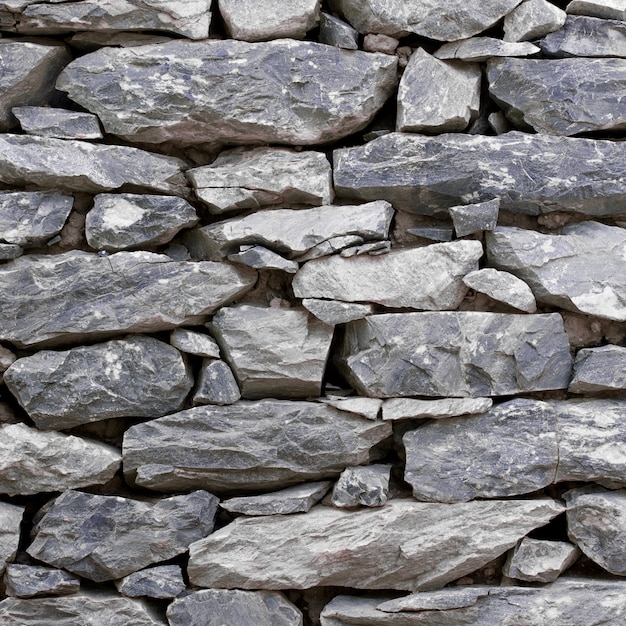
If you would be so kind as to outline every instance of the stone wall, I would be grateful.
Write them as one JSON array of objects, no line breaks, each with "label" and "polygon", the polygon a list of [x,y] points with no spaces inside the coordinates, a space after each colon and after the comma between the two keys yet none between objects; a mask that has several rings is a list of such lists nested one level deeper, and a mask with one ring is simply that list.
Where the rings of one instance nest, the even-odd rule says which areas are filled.
[{"label": "stone wall", "polygon": [[0,409],[0,619],[2,625],[336,626],[583,625],[626,623],[626,79],[626,6],[622,0],[442,0],[218,0],[0,0],[0,368],[3,373]]}]

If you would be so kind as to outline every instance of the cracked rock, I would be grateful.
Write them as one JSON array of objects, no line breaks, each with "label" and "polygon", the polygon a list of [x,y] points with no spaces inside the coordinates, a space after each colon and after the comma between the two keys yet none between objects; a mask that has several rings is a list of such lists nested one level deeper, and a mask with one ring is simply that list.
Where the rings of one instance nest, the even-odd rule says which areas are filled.
[{"label": "cracked rock", "polygon": [[456,60],[474,63],[486,61],[494,57],[526,57],[540,52],[540,48],[529,42],[510,42],[490,37],[473,37],[473,38],[456,41],[442,46],[433,54],[437,59],[446,60]]},{"label": "cracked rock", "polygon": [[343,396],[327,394],[326,397],[319,398],[318,401],[322,402],[343,411],[357,414],[372,420],[377,420],[383,401],[378,399],[355,396],[343,397]]},{"label": "cracked rock", "polygon": [[97,116],[91,114],[56,108],[28,106],[14,107],[12,112],[18,120],[23,131],[28,134],[65,139],[102,139],[102,134]]},{"label": "cracked rock", "polygon": [[354,508],[359,506],[378,507],[385,505],[389,495],[389,486],[391,465],[380,465],[349,467],[344,470],[335,484],[332,491],[331,502],[333,506],[341,508]]},{"label": "cracked rock", "polygon": [[121,594],[127,597],[146,597],[160,599],[170,599],[175,598],[183,592],[186,587],[180,565],[166,565],[148,568],[131,574],[114,583]]},{"label": "cracked rock", "polygon": [[25,598],[29,598],[49,595],[60,596],[74,594],[80,592],[80,578],[63,570],[36,565],[9,564],[6,569],[4,577],[5,592],[7,596]]},{"label": "cracked rock", "polygon": [[593,348],[585,348],[578,351],[576,355],[572,380],[568,390],[573,393],[588,393],[592,394],[605,391],[626,391],[626,347],[610,345]]},{"label": "cracked rock", "polygon": [[504,40],[512,42],[533,40],[559,30],[565,22],[567,16],[566,12],[546,0],[526,0],[504,17]]},{"label": "cracked rock", "polygon": [[575,546],[568,542],[556,541],[537,540],[525,537],[509,555],[503,569],[504,576],[530,582],[549,583],[553,582],[579,558],[580,552]]},{"label": "cracked rock", "polygon": [[205,404],[225,405],[232,404],[240,399],[241,396],[239,388],[232,371],[228,364],[221,360],[215,360],[205,359],[201,369],[197,386],[195,390],[192,402],[194,406]]},{"label": "cracked rock", "polygon": [[20,527],[25,508],[0,501],[0,574],[4,572],[7,562],[11,562],[16,555],[20,539]]},{"label": "cracked rock", "polygon": [[485,268],[467,274],[463,279],[463,283],[468,287],[478,292],[483,293],[498,301],[528,313],[533,313],[537,310],[535,298],[529,286],[523,281],[512,274],[490,268]]}]

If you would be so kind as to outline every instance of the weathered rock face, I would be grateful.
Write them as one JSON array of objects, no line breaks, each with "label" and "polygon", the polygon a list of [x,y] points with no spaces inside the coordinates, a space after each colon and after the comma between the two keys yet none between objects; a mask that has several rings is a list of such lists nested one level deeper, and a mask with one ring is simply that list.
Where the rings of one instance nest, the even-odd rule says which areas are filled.
[{"label": "weathered rock face", "polygon": [[596,393],[606,391],[618,391],[626,390],[626,348],[620,346],[609,345],[601,347],[581,349],[577,352],[574,367],[573,377],[568,390],[573,393]]},{"label": "weathered rock face", "polygon": [[528,313],[534,313],[537,309],[535,298],[529,286],[523,281],[512,274],[490,268],[485,268],[467,274],[463,279],[463,283],[468,287],[515,308]]},{"label": "weathered rock face", "polygon": [[13,113],[18,120],[23,131],[28,134],[65,139],[102,139],[102,134],[97,116],[91,114],[61,109],[56,109],[45,107],[23,106],[13,108]]},{"label": "weathered rock face", "polygon": [[371,449],[392,434],[390,425],[343,412],[320,403],[297,401],[268,400],[241,402],[225,407],[198,407],[131,427],[126,432],[123,445],[124,467],[128,479],[143,487],[165,491],[190,489],[200,485],[217,492],[231,491],[270,490],[305,481],[336,477],[346,466],[364,464],[371,460]]},{"label": "weathered rock face", "polygon": [[60,596],[74,594],[80,592],[80,578],[62,570],[39,566],[12,564],[7,566],[3,580],[6,590],[6,595],[14,597],[29,598],[48,595],[55,595]]},{"label": "weathered rock face", "polygon": [[579,550],[573,545],[568,542],[537,540],[526,537],[518,544],[508,557],[502,572],[508,577],[531,582],[547,583],[554,582],[558,576],[576,561],[580,554]]},{"label": "weathered rock face", "polygon": [[315,43],[284,40],[253,44],[229,40],[223,41],[209,40],[197,43],[180,41],[132,49],[104,48],[72,62],[59,77],[57,88],[67,92],[72,100],[99,116],[106,131],[132,141],[152,144],[170,140],[180,144],[215,142],[235,144],[264,143],[282,143],[300,145],[318,144],[339,139],[365,127],[396,87],[396,59],[387,55],[351,52]]},{"label": "weathered rock face", "polygon": [[239,388],[231,369],[223,360],[213,360],[205,359],[200,372],[198,383],[194,393],[193,400],[193,405],[206,404],[213,404],[220,405],[231,404],[239,400],[241,396]]},{"label": "weathered rock face", "polygon": [[366,200],[386,199],[397,209],[423,214],[443,213],[450,206],[501,198],[501,208],[510,211],[536,215],[556,211],[570,211],[593,215],[622,214],[626,194],[620,181],[626,174],[626,143],[563,138],[512,132],[496,137],[451,134],[430,138],[417,135],[394,133],[383,136],[363,146],[335,151],[334,181],[336,193],[351,198]]},{"label": "weathered rock face", "polygon": [[229,254],[227,259],[235,263],[239,263],[255,269],[273,269],[285,272],[291,274],[295,274],[299,268],[299,263],[286,259],[280,255],[262,246],[255,245],[251,246],[240,246],[240,252],[235,254]]},{"label": "weathered rock face", "polygon": [[335,484],[331,498],[332,505],[341,508],[352,508],[360,506],[377,507],[385,505],[389,495],[389,485],[391,466],[379,464],[369,466],[349,467],[344,470]]},{"label": "weathered rock face", "polygon": [[476,62],[485,61],[494,57],[525,57],[541,52],[538,47],[528,42],[508,42],[490,37],[475,37],[446,44],[440,48],[435,53],[435,57],[439,59],[450,60],[455,59],[468,62]]},{"label": "weathered rock face", "polygon": [[170,336],[170,344],[182,352],[204,357],[216,359],[220,357],[220,352],[219,347],[213,338],[206,334],[183,328],[173,330]]},{"label": "weathered rock face", "polygon": [[585,15],[608,19],[619,20],[626,20],[626,9],[623,4],[623,0],[572,0],[567,7],[567,13],[578,15]]},{"label": "weathered rock face", "polygon": [[449,213],[452,220],[457,237],[461,237],[483,231],[490,231],[494,229],[497,224],[500,206],[500,198],[484,202],[467,205],[462,205],[450,207]]},{"label": "weathered rock face", "polygon": [[376,397],[411,396],[475,396],[506,395],[522,392],[566,388],[569,384],[571,365],[568,340],[564,332],[561,318],[557,313],[532,316],[466,312],[438,312],[376,315],[348,324],[339,360],[342,371],[361,394]]},{"label": "weathered rock face", "polygon": [[319,42],[341,48],[354,50],[358,49],[358,32],[347,23],[334,16],[327,13],[321,12],[320,17],[320,29]]},{"label": "weathered rock face", "polygon": [[185,552],[190,544],[212,533],[218,499],[205,491],[197,491],[187,495],[176,496],[152,502],[142,502],[116,496],[102,496],[67,490],[50,505],[36,527],[34,539],[27,551],[33,558],[98,582],[120,578],[156,562],[167,560]]},{"label": "weathered rock face", "polygon": [[171,599],[176,597],[185,590],[185,584],[182,573],[181,567],[177,565],[167,565],[148,568],[131,574],[116,582],[116,587],[121,594],[127,597],[147,597],[159,599]]},{"label": "weathered rock face", "polygon": [[25,508],[0,501],[0,574],[4,571],[6,564],[12,560],[17,551],[20,539],[20,526]]},{"label": "weathered rock face", "polygon": [[250,269],[212,262],[193,263],[172,261],[168,256],[144,252],[122,252],[105,257],[78,251],[52,256],[31,256],[21,258],[0,268],[0,290],[14,294],[13,298],[0,303],[0,338],[20,346],[80,339],[85,337],[96,338],[120,332],[150,332],[204,320],[205,316],[249,290],[256,282],[256,273]]},{"label": "weathered rock face", "polygon": [[[422,503],[399,499],[389,501],[385,507],[348,512],[328,507],[315,507],[308,514],[296,516],[270,516],[250,519],[240,518],[204,540],[191,544],[188,570],[191,583],[202,587],[233,588],[306,588],[317,585],[337,585],[368,589],[400,589],[413,590],[438,588],[492,560],[532,529],[543,525],[563,509],[554,500],[475,502],[455,505]],[[369,568],[371,562],[386,563],[385,568]]]},{"label": "weathered rock face", "polygon": [[384,420],[419,419],[439,419],[464,415],[485,413],[491,408],[493,401],[489,398],[451,398],[435,400],[421,400],[410,398],[395,398],[383,401],[382,416]]},{"label": "weathered rock face", "polygon": [[370,304],[365,304],[347,303],[339,301],[310,298],[303,298],[302,303],[303,307],[325,324],[332,325],[341,324],[365,317],[373,313],[373,306]]},{"label": "weathered rock face", "polygon": [[533,40],[558,30],[562,27],[566,20],[567,16],[566,12],[546,0],[526,0],[504,17],[504,41],[520,41]]}]

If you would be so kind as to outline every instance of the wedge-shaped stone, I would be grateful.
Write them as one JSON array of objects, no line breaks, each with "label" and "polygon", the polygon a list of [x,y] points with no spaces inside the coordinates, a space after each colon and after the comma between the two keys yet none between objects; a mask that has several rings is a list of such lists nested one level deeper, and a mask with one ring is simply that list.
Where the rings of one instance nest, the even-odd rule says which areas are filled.
[{"label": "wedge-shaped stone", "polygon": [[533,313],[537,310],[535,298],[529,286],[523,281],[512,274],[490,268],[485,268],[467,274],[463,279],[463,283],[468,287],[515,308],[529,313]]},{"label": "wedge-shaped stone", "polygon": [[316,480],[337,477],[346,466],[369,463],[374,455],[370,450],[392,433],[389,424],[356,416],[316,402],[270,400],[242,402],[222,407],[206,406],[198,407],[131,427],[126,432],[123,445],[124,467],[128,479],[143,487],[167,491],[190,489],[200,485],[217,492],[264,490],[276,489],[308,480]]},{"label": "wedge-shaped stone", "polygon": [[609,130],[617,131],[626,129],[626,103],[621,96],[626,89],[626,61],[621,59],[599,59],[573,58],[571,59],[543,60],[509,59],[493,60],[488,63],[487,76],[491,97],[502,106],[507,118],[518,128],[531,128],[541,133],[570,136],[585,132]]},{"label": "wedge-shaped stone", "polygon": [[389,484],[392,465],[375,464],[368,466],[349,467],[344,470],[335,484],[330,498],[332,505],[341,508],[353,508],[361,506],[374,507],[382,506],[387,502],[389,495]]},{"label": "wedge-shaped stone", "polygon": [[608,19],[621,20],[626,20],[626,7],[623,0],[572,0],[567,6],[567,13],[578,15],[585,15]]},{"label": "wedge-shaped stone", "polygon": [[57,108],[28,106],[13,108],[13,113],[17,118],[23,131],[28,134],[65,139],[102,139],[102,134],[97,116],[87,113]]},{"label": "wedge-shaped stone", "polygon": [[10,504],[4,502],[0,502],[0,573],[4,572],[7,563],[13,559],[17,551],[20,539],[20,527],[24,511],[23,507]]},{"label": "wedge-shaped stone", "polygon": [[[432,504],[400,499],[389,501],[385,507],[347,512],[339,509],[317,506],[304,515],[240,518],[208,537],[191,545],[188,571],[191,583],[198,586],[216,588],[273,588],[304,589],[319,585],[336,585],[367,589],[435,589],[480,567],[508,549],[532,529],[542,526],[564,509],[552,499],[509,501],[487,501],[458,504]],[[385,563],[384,567],[372,568],[371,563]]]},{"label": "wedge-shaped stone", "polygon": [[232,40],[180,41],[137,48],[104,48],[73,61],[58,78],[57,88],[68,92],[70,98],[100,118],[106,131],[133,142],[158,143],[170,140],[179,144],[212,143],[232,144],[277,143],[312,145],[334,141],[364,128],[392,93],[397,85],[396,56],[343,50],[322,44],[284,39],[265,43],[249,43]]},{"label": "wedge-shaped stone", "polygon": [[45,433],[22,424],[10,424],[0,428],[0,493],[11,495],[28,495],[43,492],[51,492],[107,483],[113,477],[121,465],[121,455],[113,448],[99,442],[84,440],[78,437],[53,432]]},{"label": "wedge-shaped stone", "polygon": [[574,563],[580,555],[580,551],[570,542],[538,540],[525,537],[509,555],[503,569],[503,574],[508,577],[531,582],[549,583],[555,581],[559,575]]},{"label": "wedge-shaped stone", "polygon": [[148,568],[131,574],[120,580],[115,582],[116,587],[121,594],[127,597],[147,597],[159,599],[171,599],[176,597],[182,593],[186,587],[183,577],[180,565],[165,565]]},{"label": "wedge-shaped stone", "polygon": [[5,134],[0,136],[0,182],[18,186],[33,185],[46,189],[58,188],[87,193],[96,193],[120,189],[151,191],[172,195],[187,195],[188,191],[183,173],[185,163],[177,158],[155,154],[136,148],[124,146],[97,144],[76,140],[65,140],[53,138]]},{"label": "wedge-shaped stone", "polygon": [[227,259],[235,263],[239,263],[257,269],[279,270],[290,274],[294,274],[298,271],[299,267],[297,262],[286,259],[280,255],[262,246],[255,245],[251,246],[241,246],[239,253],[233,254],[229,254]]},{"label": "wedge-shaped stone", "polygon": [[226,405],[231,404],[239,400],[241,396],[240,391],[232,371],[228,364],[221,360],[215,360],[205,359],[200,372],[197,386],[195,390],[192,402],[194,406],[204,404]]},{"label": "wedge-shaped stone", "polygon": [[560,29],[566,21],[567,13],[547,0],[526,0],[504,18],[504,41],[520,41],[533,40]]},{"label": "wedge-shaped stone", "polygon": [[334,16],[327,13],[321,12],[320,17],[320,28],[319,41],[325,44],[347,49],[358,50],[358,32],[347,23]]},{"label": "wedge-shaped stone", "polygon": [[374,397],[415,396],[450,396],[455,397],[509,395],[523,392],[566,388],[569,383],[571,364],[568,341],[560,314],[546,314],[530,316],[475,312],[416,313],[375,315],[348,324],[339,357],[339,365],[350,383],[362,394]]},{"label": "wedge-shaped stone", "polygon": [[4,579],[6,596],[26,598],[49,595],[62,596],[80,592],[80,579],[76,576],[62,570],[36,565],[9,564],[6,569]]},{"label": "wedge-shaped stone", "polygon": [[540,48],[528,42],[512,42],[504,41],[491,37],[475,37],[446,44],[437,50],[434,54],[436,58],[444,60],[457,60],[474,63],[484,61],[494,57],[526,57],[540,52]]},{"label": "wedge-shaped stone", "polygon": [[0,288],[3,293],[9,293],[13,296],[0,302],[0,338],[20,346],[99,337],[124,332],[152,332],[204,321],[205,316],[251,289],[257,278],[253,270],[220,263],[203,262],[197,263],[172,261],[168,256],[144,252],[121,252],[107,257],[78,251],[58,255],[23,257],[0,268]]},{"label": "wedge-shaped stone", "polygon": [[532,290],[537,301],[570,310],[617,321],[626,321],[626,258],[622,252],[626,243],[626,229],[611,226],[591,221],[565,226],[561,235],[547,235],[533,231],[510,227],[499,228],[486,236],[488,262],[490,266],[510,272],[526,282]]},{"label": "wedge-shaped stone", "polygon": [[309,298],[304,298],[302,302],[303,307],[324,323],[330,325],[341,324],[368,316],[374,312],[372,304],[365,304],[347,303],[339,301]]},{"label": "wedge-shaped stone", "polygon": [[471,414],[477,414],[484,413],[492,407],[493,401],[489,398],[451,398],[432,400],[422,400],[410,398],[393,398],[384,401],[382,407],[382,416],[384,420],[419,419],[439,419]]},{"label": "wedge-shaped stone", "polygon": [[568,390],[573,393],[596,393],[606,391],[626,391],[626,347],[610,345],[600,347],[594,348],[585,348],[578,351],[575,360],[573,377]]},{"label": "wedge-shaped stone", "polygon": [[184,328],[180,328],[173,330],[170,336],[170,344],[182,352],[204,357],[218,359],[220,356],[220,351],[216,341],[212,337],[207,334]]},{"label": "wedge-shaped stone", "polygon": [[479,241],[460,241],[449,243],[434,244],[425,247],[393,251],[383,256],[373,256],[364,255],[351,257],[331,256],[306,263],[296,275],[292,284],[296,297],[309,298],[324,298],[352,302],[362,301],[375,303],[390,307],[408,307],[416,309],[433,310],[455,309],[461,302],[467,291],[462,279],[466,274],[478,269],[478,261],[484,252]]},{"label": "wedge-shaped stone", "polygon": [[196,491],[192,493],[153,501],[139,501],[117,496],[94,495],[76,491],[66,491],[47,506],[34,531],[34,540],[26,551],[33,557],[47,564],[62,568],[86,578],[99,582],[120,578],[154,563],[167,560],[185,552],[190,544],[212,533],[218,498],[205,491]]},{"label": "wedge-shaped stone", "polygon": [[178,350],[154,338],[138,336],[89,346],[83,346],[64,351],[45,350],[18,360],[5,372],[4,379],[11,392],[40,429],[63,429],[90,422],[116,417],[155,417],[180,410],[193,384],[193,376]]},{"label": "wedge-shaped stone", "polygon": [[431,137],[399,133],[391,133],[358,147],[336,150],[334,154],[334,177],[336,194],[364,201],[386,199],[397,209],[423,214],[447,213],[448,207],[500,198],[502,210],[536,215],[556,211],[571,211],[591,215],[623,215],[626,196],[622,180],[626,175],[626,143],[557,137],[511,132],[495,137],[480,135],[451,134]]}]

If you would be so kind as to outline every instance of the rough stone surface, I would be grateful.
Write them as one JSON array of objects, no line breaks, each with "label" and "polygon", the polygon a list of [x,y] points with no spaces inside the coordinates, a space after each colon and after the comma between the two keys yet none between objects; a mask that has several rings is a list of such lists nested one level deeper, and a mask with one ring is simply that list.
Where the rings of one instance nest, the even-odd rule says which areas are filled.
[{"label": "rough stone surface", "polygon": [[478,292],[483,293],[494,299],[527,313],[533,313],[537,310],[535,298],[529,286],[523,281],[512,274],[491,268],[485,268],[467,274],[463,279],[463,283],[468,287]]},{"label": "rough stone surface", "polygon": [[461,237],[483,231],[491,231],[496,227],[500,208],[500,198],[480,203],[450,207],[449,212],[453,222],[455,232],[457,237]]},{"label": "rough stone surface", "polygon": [[488,595],[489,591],[488,587],[473,586],[449,587],[439,591],[432,591],[418,592],[392,600],[382,602],[375,608],[386,613],[406,613],[431,610],[448,610],[469,607],[475,605],[479,599]]},{"label": "rough stone surface", "polygon": [[0,428],[0,493],[11,495],[23,495],[57,491],[107,483],[113,477],[121,465],[121,456],[115,449],[99,442],[89,441],[55,432],[45,433],[29,427],[24,424],[9,424]]},{"label": "rough stone surface", "polygon": [[183,352],[208,358],[220,358],[220,353],[219,346],[213,338],[206,334],[192,330],[183,328],[177,328],[170,334],[170,344],[174,347]]},{"label": "rough stone surface", "polygon": [[148,568],[131,574],[120,580],[115,583],[116,587],[121,594],[127,597],[147,597],[159,599],[171,599],[176,597],[182,593],[186,587],[183,577],[182,571],[180,565],[167,565]]},{"label": "rough stone surface", "polygon": [[304,262],[330,255],[336,254],[352,246],[359,245],[365,241],[362,237],[355,235],[348,235],[344,236],[332,237],[312,247],[305,253],[297,257],[297,262]]},{"label": "rough stone surface", "polygon": [[45,350],[17,360],[3,375],[8,388],[40,429],[62,429],[93,421],[125,416],[144,417],[155,417],[180,410],[193,384],[193,378],[179,351],[165,343],[150,337],[139,336],[88,346],[83,346],[64,351]]},{"label": "rough stone surface", "polygon": [[62,570],[36,565],[29,565],[9,564],[6,569],[4,577],[5,592],[7,596],[25,598],[49,595],[60,596],[73,594],[80,591],[80,579],[76,576]]},{"label": "rough stone surface", "polygon": [[485,61],[494,57],[526,57],[540,52],[540,48],[528,42],[509,42],[490,37],[473,37],[473,38],[457,41],[442,46],[433,54],[436,58],[444,60],[458,60],[468,62],[478,62]]},{"label": "rough stone surface", "polygon": [[480,107],[481,70],[478,65],[451,63],[441,61],[419,48],[411,56],[400,82],[398,97],[397,131],[432,133],[464,130],[473,118],[477,118]]},{"label": "rough stone surface", "polygon": [[487,412],[493,405],[491,398],[450,398],[434,400],[422,400],[410,398],[393,398],[384,401],[382,405],[382,420],[423,419],[439,419],[472,414],[479,414]]},{"label": "rough stone surface", "polygon": [[11,562],[17,551],[20,539],[20,526],[24,511],[23,507],[10,504],[4,502],[0,502],[0,573],[4,572],[7,562]]},{"label": "rough stone surface", "polygon": [[333,506],[341,508],[354,508],[359,506],[378,507],[385,505],[389,496],[389,485],[391,465],[369,465],[371,466],[348,467],[341,474],[333,488],[331,499]]},{"label": "rough stone surface", "polygon": [[374,315],[348,324],[339,359],[342,370],[354,387],[362,394],[375,397],[414,396],[451,396],[456,397],[506,395],[523,392],[566,388],[569,383],[571,367],[569,343],[559,314],[546,314],[529,316],[474,312],[415,313]]},{"label": "rough stone surface", "polygon": [[15,244],[8,244],[0,243],[0,260],[11,260],[15,259],[19,257],[23,254],[24,250],[19,246]]},{"label": "rough stone surface", "polygon": [[195,208],[182,198],[157,195],[131,194],[100,194],[95,197],[93,207],[86,216],[85,232],[88,244],[94,249],[112,252],[144,246],[152,246],[167,243],[182,229],[194,226],[199,222]]},{"label": "rough stone surface", "polygon": [[619,59],[601,59],[574,58],[570,59],[539,60],[509,59],[488,61],[487,76],[491,97],[502,106],[508,119],[518,128],[531,128],[541,133],[569,136],[585,132],[626,129],[626,104],[620,96],[626,89],[626,61]]},{"label": "rough stone surface", "polygon": [[371,459],[370,449],[391,435],[391,425],[346,413],[317,402],[289,401],[268,399],[255,402],[243,402],[223,407],[198,407],[131,427],[124,435],[124,469],[128,478],[143,487],[162,490],[185,490],[200,485],[217,492],[223,492],[279,489],[299,482],[337,477],[346,466],[369,463]]},{"label": "rough stone surface", "polygon": [[150,502],[144,502],[116,496],[102,496],[73,491],[66,491],[51,503],[36,526],[33,541],[27,550],[28,554],[47,564],[63,568],[82,577],[99,582],[121,578],[154,563],[170,559],[185,552],[190,544],[212,533],[218,499],[204,490]]},{"label": "rough stone surface", "polygon": [[197,386],[194,393],[193,400],[193,405],[208,404],[223,405],[232,404],[240,399],[241,396],[239,388],[232,371],[228,364],[221,360],[213,360],[205,359],[200,372]]},{"label": "rough stone surface", "polygon": [[102,139],[102,134],[97,116],[91,114],[56,108],[27,106],[13,107],[13,113],[18,120],[23,131],[28,134],[65,139]]},{"label": "rough stone surface", "polygon": [[348,24],[336,17],[321,11],[320,18],[320,27],[319,42],[341,48],[354,50],[358,50],[358,32]]},{"label": "rough stone surface", "polygon": [[512,227],[499,228],[486,236],[486,245],[488,265],[510,272],[528,284],[539,302],[590,315],[618,321],[626,321],[626,260],[623,251],[626,241],[626,230],[592,221],[587,221],[563,227],[561,235],[548,235]]},{"label": "rough stone surface", "polygon": [[373,313],[373,306],[369,304],[346,303],[340,301],[311,298],[303,298],[302,303],[303,307],[324,323],[330,325],[343,324],[357,319],[361,319]]},{"label": "rough stone surface", "polygon": [[241,246],[241,251],[235,254],[229,254],[227,259],[235,263],[239,263],[257,269],[273,269],[283,271],[293,275],[298,271],[299,267],[297,262],[286,259],[280,255],[262,246],[255,245],[253,246]]},{"label": "rough stone surface", "polygon": [[63,341],[70,339],[95,338],[122,332],[151,332],[203,321],[207,315],[251,289],[256,281],[256,271],[225,264],[208,262],[196,263],[172,261],[168,256],[144,252],[121,252],[105,257],[78,251],[73,251],[53,256],[29,256],[0,267],[0,288],[2,292],[15,294],[13,298],[0,302],[0,338],[20,346]]},{"label": "rough stone surface", "polygon": [[249,149],[240,148],[222,152],[211,165],[189,170],[187,174],[199,199],[207,205],[212,213],[217,214],[235,210],[254,209],[270,205],[290,203],[313,205],[328,205],[333,201],[332,175],[330,164],[323,153],[313,151],[299,152],[283,148],[262,148]]},{"label": "rough stone surface", "polygon": [[573,393],[596,393],[606,391],[626,391],[626,347],[610,345],[600,347],[582,349],[577,352],[574,367],[573,377],[568,390]]},{"label": "rough stone surface", "polygon": [[476,240],[436,244],[420,248],[411,248],[393,251],[381,257],[361,256],[348,257],[332,256],[309,262],[300,269],[292,283],[295,297],[310,298],[324,298],[352,302],[371,302],[390,307],[408,307],[416,309],[433,310],[456,309],[468,290],[462,283],[463,276],[478,268],[478,261],[483,253],[482,245]]},{"label": "rough stone surface", "polygon": [[504,17],[504,40],[513,42],[537,39],[560,29],[566,21],[567,15],[564,11],[546,0],[526,0]]},{"label": "rough stone surface", "polygon": [[281,40],[253,44],[232,40],[208,40],[203,42],[180,41],[138,48],[104,48],[73,61],[58,78],[57,88],[68,92],[70,98],[100,118],[107,132],[135,142],[156,143],[171,140],[179,144],[210,142],[234,144],[277,143],[308,145],[334,141],[364,128],[392,93],[397,84],[395,57],[341,49],[316,43]]},{"label": "rough stone surface", "polygon": [[379,399],[356,396],[343,397],[341,396],[335,396],[328,394],[327,396],[319,399],[319,401],[334,407],[342,411],[357,414],[372,420],[377,420],[383,403],[383,401]]},{"label": "rough stone surface", "polygon": [[623,0],[572,0],[567,6],[567,13],[578,15],[586,15],[605,19],[626,20],[626,7]]},{"label": "rough stone surface", "polygon": [[576,547],[568,542],[537,540],[526,537],[521,541],[509,555],[503,569],[503,573],[508,577],[530,582],[549,583],[553,582],[569,567],[578,559],[580,552]]},{"label": "rough stone surface", "polygon": [[626,174],[626,143],[536,135],[525,133],[512,132],[496,137],[475,135],[451,134],[432,137],[398,133],[391,133],[358,147],[336,150],[334,154],[334,179],[337,194],[364,201],[386,199],[397,209],[423,214],[445,213],[448,207],[500,198],[502,210],[538,215],[555,211],[569,211],[592,215],[623,214],[626,194],[621,181]]},{"label": "rough stone surface", "polygon": [[310,316],[305,310],[296,308],[286,309],[246,305],[221,308],[211,321],[211,329],[221,348],[223,357],[230,365],[240,386],[242,397],[250,399],[265,397],[295,398],[320,395],[322,380],[333,334],[333,328]]},{"label": "rough stone surface", "polygon": [[[458,504],[420,503],[409,500],[389,500],[386,506],[374,509],[367,508],[349,512],[329,507],[315,507],[305,515],[240,518],[207,538],[191,545],[188,570],[191,583],[202,587],[225,588],[274,588],[303,589],[318,585],[336,585],[367,589],[399,589],[412,590],[435,589],[476,569],[505,551],[531,530],[545,524],[563,509],[552,499],[522,501],[487,501]],[[385,563],[385,568],[372,568],[370,563]]]}]

